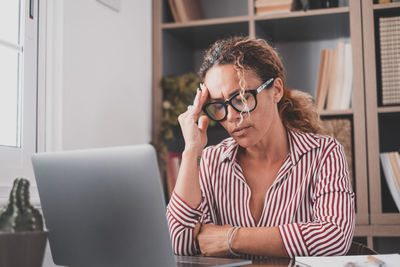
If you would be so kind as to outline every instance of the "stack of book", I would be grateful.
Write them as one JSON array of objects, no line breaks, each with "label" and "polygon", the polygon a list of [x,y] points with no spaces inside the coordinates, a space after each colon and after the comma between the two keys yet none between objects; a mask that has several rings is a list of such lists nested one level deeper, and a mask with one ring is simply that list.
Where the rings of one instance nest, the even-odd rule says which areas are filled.
[{"label": "stack of book", "polygon": [[381,79],[382,105],[389,105],[400,104],[400,16],[395,17],[379,17],[380,50],[381,66]]},{"label": "stack of book", "polygon": [[394,2],[400,2],[400,0],[378,0],[377,2],[378,4],[382,4]]},{"label": "stack of book", "polygon": [[400,211],[400,157],[398,152],[387,152],[385,153],[381,153],[380,155],[380,159],[381,161],[384,174],[388,187],[392,195],[394,201],[399,211]]},{"label": "stack of book", "polygon": [[202,8],[200,4],[200,1],[196,0],[168,0],[173,17],[176,23],[177,22],[185,22],[195,20],[203,19],[204,17]]},{"label": "stack of book", "polygon": [[351,107],[352,85],[352,57],[351,44],[339,41],[336,49],[322,49],[321,54],[319,72],[315,94],[315,102],[318,110],[337,110],[348,109]]},{"label": "stack of book", "polygon": [[293,0],[255,0],[254,4],[255,6],[255,14],[258,15],[275,12],[290,12]]}]

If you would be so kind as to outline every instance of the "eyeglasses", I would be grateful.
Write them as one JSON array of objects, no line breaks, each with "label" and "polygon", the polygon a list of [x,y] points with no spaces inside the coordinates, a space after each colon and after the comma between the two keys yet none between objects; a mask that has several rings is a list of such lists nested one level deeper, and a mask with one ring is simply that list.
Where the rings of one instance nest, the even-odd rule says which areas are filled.
[{"label": "eyeglasses", "polygon": [[207,114],[209,118],[215,121],[222,121],[226,119],[228,111],[228,104],[232,106],[232,108],[238,112],[246,111],[251,112],[256,108],[257,104],[257,99],[256,95],[266,88],[269,87],[274,80],[274,78],[271,78],[265,82],[260,86],[256,89],[252,90],[246,90],[243,95],[243,99],[239,92],[235,94],[229,99],[225,101],[216,101],[208,103],[203,107],[203,111]]}]

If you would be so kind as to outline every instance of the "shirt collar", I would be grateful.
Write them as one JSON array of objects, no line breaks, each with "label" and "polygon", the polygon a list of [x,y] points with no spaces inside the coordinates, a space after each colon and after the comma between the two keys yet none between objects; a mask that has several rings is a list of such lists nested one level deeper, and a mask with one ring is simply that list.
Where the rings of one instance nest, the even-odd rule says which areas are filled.
[{"label": "shirt collar", "polygon": [[231,136],[227,141],[225,145],[225,150],[221,155],[219,159],[220,164],[221,163],[226,160],[232,161],[236,156],[239,145],[238,144]]},{"label": "shirt collar", "polygon": [[301,156],[311,150],[320,146],[320,143],[318,142],[318,138],[315,134],[309,133],[305,133],[288,130],[289,143],[290,147],[290,156],[293,164],[295,164],[300,160]]},{"label": "shirt collar", "polygon": [[[295,164],[299,161],[302,155],[311,150],[320,146],[317,136],[315,134],[307,133],[296,132],[291,130],[287,130],[288,134],[290,155],[292,163]],[[233,138],[229,138],[225,144],[225,151],[221,155],[219,159],[220,163],[226,160],[231,161],[236,158],[239,146],[237,142]]]}]

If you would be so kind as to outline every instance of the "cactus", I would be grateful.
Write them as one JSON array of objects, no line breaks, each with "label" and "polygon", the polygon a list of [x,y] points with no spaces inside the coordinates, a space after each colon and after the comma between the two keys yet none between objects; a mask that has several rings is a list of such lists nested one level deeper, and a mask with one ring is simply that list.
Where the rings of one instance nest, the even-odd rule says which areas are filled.
[{"label": "cactus", "polygon": [[16,178],[14,181],[12,190],[11,190],[8,204],[0,210],[0,232],[20,232],[43,231],[43,221],[42,216],[39,211],[30,204],[29,197],[29,181],[23,178]]}]

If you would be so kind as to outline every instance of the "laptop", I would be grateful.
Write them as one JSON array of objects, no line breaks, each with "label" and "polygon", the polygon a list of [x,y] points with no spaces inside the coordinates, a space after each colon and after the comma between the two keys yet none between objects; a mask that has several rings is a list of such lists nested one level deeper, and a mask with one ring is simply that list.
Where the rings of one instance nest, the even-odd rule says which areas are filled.
[{"label": "laptop", "polygon": [[44,217],[49,234],[49,242],[54,264],[73,267],[95,267],[158,266],[238,266],[250,264],[249,260],[200,257],[188,257],[174,256],[170,240],[166,217],[166,208],[155,150],[151,145],[139,145],[135,146],[106,148],[33,154],[32,161]]}]

